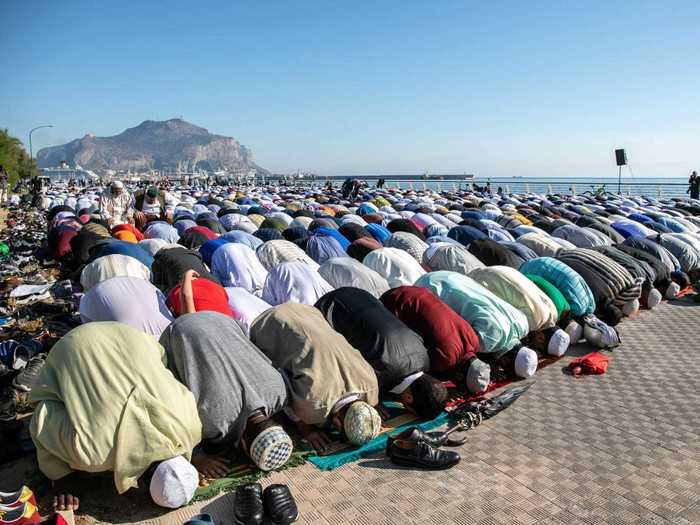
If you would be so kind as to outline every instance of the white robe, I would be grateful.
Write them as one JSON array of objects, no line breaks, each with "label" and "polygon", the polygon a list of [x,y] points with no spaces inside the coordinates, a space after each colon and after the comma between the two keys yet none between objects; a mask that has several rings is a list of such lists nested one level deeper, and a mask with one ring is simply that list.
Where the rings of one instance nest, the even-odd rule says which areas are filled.
[{"label": "white robe", "polygon": [[307,264],[314,270],[318,270],[319,265],[312,259],[300,248],[295,244],[286,240],[277,239],[268,241],[258,248],[257,252],[257,256],[264,267],[269,271],[274,267],[283,262],[301,262]]},{"label": "white robe", "polygon": [[124,276],[135,277],[150,281],[151,273],[149,268],[133,257],[119,254],[113,254],[100,257],[84,267],[81,273],[80,282],[85,292],[101,282],[114,277]]},{"label": "white robe", "polygon": [[532,281],[523,274],[513,268],[505,266],[493,266],[473,270],[468,276],[497,296],[522,312],[527,319],[530,332],[538,331],[554,326],[557,321],[557,312],[556,307],[550,298]]},{"label": "white robe", "polygon": [[174,319],[166,304],[166,299],[162,292],[148,282],[136,277],[113,277],[96,285],[82,296],[79,307],[81,319],[83,323],[99,321],[114,321],[129,325],[158,339],[163,331]]},{"label": "white robe", "polygon": [[376,272],[358,261],[350,257],[335,257],[328,260],[322,264],[319,270],[319,274],[330,284],[335,288],[348,287],[353,287],[361,289],[370,293],[377,298],[390,289],[387,280]]},{"label": "white robe", "polygon": [[316,270],[301,262],[285,262],[274,267],[269,273],[263,290],[262,299],[272,305],[277,305],[288,302],[300,303],[310,305],[314,305],[321,296],[333,290],[332,286],[320,276]]},{"label": "white robe", "polygon": [[226,287],[225,289],[229,299],[229,304],[234,314],[235,319],[248,335],[250,326],[257,317],[272,306],[258,297],[255,296],[245,289],[240,287]]},{"label": "white robe", "polygon": [[216,250],[212,258],[211,271],[221,282],[226,287],[240,287],[257,296],[261,295],[268,273],[260,262],[255,253],[251,248],[241,243],[227,243]]},{"label": "white robe", "polygon": [[440,245],[434,249],[427,262],[428,265],[432,271],[439,271],[441,270],[457,272],[467,276],[472,270],[485,267],[484,263],[467,250],[464,246],[450,243],[435,243]]},{"label": "white robe", "polygon": [[410,255],[406,252],[395,248],[381,248],[372,251],[364,258],[363,262],[366,266],[375,271],[386,279],[391,288],[408,285],[413,285],[417,279],[426,273],[419,263]]}]

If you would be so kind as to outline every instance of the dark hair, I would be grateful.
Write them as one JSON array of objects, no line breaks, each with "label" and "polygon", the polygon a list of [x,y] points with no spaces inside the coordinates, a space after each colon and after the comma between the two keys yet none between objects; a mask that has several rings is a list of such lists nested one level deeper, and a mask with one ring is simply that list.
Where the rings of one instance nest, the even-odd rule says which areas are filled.
[{"label": "dark hair", "polygon": [[566,328],[572,319],[571,310],[569,309],[565,309],[562,313],[557,323],[557,327],[558,326],[561,328],[566,329]]},{"label": "dark hair", "polygon": [[685,289],[691,284],[689,276],[685,272],[681,271],[675,271],[671,273],[671,279],[678,284],[681,290]]},{"label": "dark hair", "polygon": [[250,447],[255,438],[266,429],[276,425],[276,423],[270,419],[266,419],[256,423],[249,421],[246,426],[243,437],[247,447]]},{"label": "dark hair", "polygon": [[608,325],[612,327],[617,325],[622,319],[624,314],[620,308],[611,303],[608,303],[600,309],[598,316],[600,320],[604,322]]},{"label": "dark hair", "polygon": [[447,399],[447,390],[442,382],[427,374],[424,374],[411,384],[411,391],[413,399],[412,407],[421,418],[428,419],[432,419],[438,416],[444,410]]}]

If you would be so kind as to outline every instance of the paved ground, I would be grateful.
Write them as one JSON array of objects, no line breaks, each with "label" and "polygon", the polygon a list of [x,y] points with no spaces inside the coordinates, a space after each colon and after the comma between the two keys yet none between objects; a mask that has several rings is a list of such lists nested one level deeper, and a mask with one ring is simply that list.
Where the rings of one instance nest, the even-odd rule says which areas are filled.
[{"label": "paved ground", "polygon": [[[620,325],[623,345],[611,354],[611,365],[606,376],[575,378],[563,374],[561,369],[570,357],[539,372],[534,387],[512,407],[473,431],[461,451],[463,462],[447,472],[426,472],[398,469],[381,457],[366,459],[331,472],[322,472],[309,465],[275,474],[263,483],[288,483],[298,500],[304,523],[369,523],[539,524],[700,523],[700,344],[697,338],[700,308],[687,299],[675,304],[662,305]],[[200,509],[213,514],[221,524],[232,524],[232,495],[227,496],[142,523],[177,524]],[[588,349],[578,347],[574,353],[580,354]]]},{"label": "paved ground", "polygon": [[[576,378],[561,373],[571,356],[537,373],[535,386],[513,406],[470,433],[469,440],[460,450],[463,460],[456,468],[441,472],[424,472],[397,468],[381,457],[369,458],[331,472],[321,472],[310,464],[272,475],[262,483],[288,483],[299,503],[302,523],[339,524],[397,523],[446,524],[543,524],[700,523],[700,345],[696,336],[700,320],[700,307],[687,298],[677,303],[662,305],[620,325],[623,345],[612,353],[610,369],[605,376]],[[217,524],[232,524],[232,494],[165,515],[148,504],[144,494],[109,498],[83,493],[83,506],[78,523],[138,523],[178,525],[197,512],[204,511],[214,515]],[[578,347],[572,353],[580,355],[589,349]]]}]

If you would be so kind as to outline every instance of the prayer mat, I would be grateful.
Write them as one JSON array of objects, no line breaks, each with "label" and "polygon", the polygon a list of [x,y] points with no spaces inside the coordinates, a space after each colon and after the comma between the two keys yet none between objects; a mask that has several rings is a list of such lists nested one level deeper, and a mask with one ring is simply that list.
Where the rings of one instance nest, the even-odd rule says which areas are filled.
[{"label": "prayer mat", "polygon": [[[390,414],[390,418],[383,422],[381,434],[361,447],[353,446],[343,439],[339,432],[333,432],[329,433],[332,443],[328,450],[322,455],[313,452],[306,459],[322,470],[333,470],[343,465],[385,450],[388,436],[399,433],[411,426],[417,426],[423,430],[428,431],[446,424],[450,421],[448,412],[464,401],[475,401],[483,398],[487,393],[510,384],[518,379],[496,377],[485,391],[478,394],[468,394],[461,390],[453,382],[444,382],[450,392],[450,398],[446,407],[447,411],[430,421],[418,423],[420,419],[415,413],[408,411],[399,404],[391,402],[383,402],[384,406]],[[558,361],[560,357],[545,356],[539,359],[538,370]]]},{"label": "prayer mat", "polygon": [[333,470],[343,465],[385,450],[388,436],[399,432],[411,426],[418,426],[425,432],[448,423],[448,415],[445,411],[433,420],[421,423],[416,422],[420,420],[417,415],[404,409],[400,404],[385,402],[383,404],[390,415],[389,419],[383,422],[380,435],[367,443],[359,447],[353,445],[344,440],[340,432],[333,432],[329,433],[332,443],[328,450],[322,455],[313,453],[306,459],[322,470]]},{"label": "prayer mat", "polygon": [[[209,480],[207,486],[198,488],[191,502],[201,501],[210,499],[223,492],[230,492],[240,485],[255,482],[275,471],[262,471],[245,458],[237,457],[233,462],[233,466],[227,475],[221,478]],[[308,451],[299,451],[295,446],[295,451],[284,466],[277,471],[282,470],[302,465],[309,453]]]},{"label": "prayer mat", "polygon": [[[483,398],[487,394],[495,390],[519,381],[524,381],[523,379],[505,376],[497,376],[492,376],[491,381],[486,390],[477,394],[472,394],[466,393],[458,388],[453,382],[445,382],[449,392],[450,396],[446,406],[446,411],[449,412],[460,404],[466,402],[473,401],[477,401]],[[537,370],[538,372],[544,368],[558,361],[567,354],[565,352],[564,356],[557,357],[553,356],[543,356],[539,357]],[[536,376],[534,376],[526,381],[533,381]]]},{"label": "prayer mat", "polygon": [[680,298],[682,298],[689,295],[693,295],[696,293],[692,284],[682,290],[681,289],[677,295],[676,295],[675,299]]}]

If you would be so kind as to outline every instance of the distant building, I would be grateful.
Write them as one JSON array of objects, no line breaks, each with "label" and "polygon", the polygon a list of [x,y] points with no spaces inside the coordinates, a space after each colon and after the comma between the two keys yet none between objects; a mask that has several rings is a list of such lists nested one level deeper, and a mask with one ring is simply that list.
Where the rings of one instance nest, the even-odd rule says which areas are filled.
[{"label": "distant building", "polygon": [[99,178],[95,173],[89,170],[86,170],[78,166],[71,168],[65,161],[61,161],[59,167],[43,168],[41,170],[41,176],[46,177],[52,182],[66,182],[71,179],[76,180],[95,180]]}]

